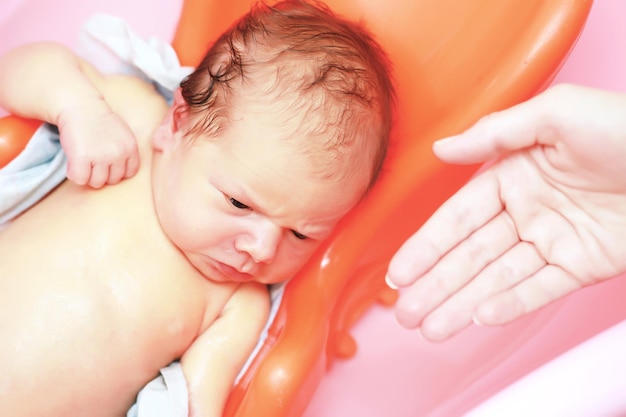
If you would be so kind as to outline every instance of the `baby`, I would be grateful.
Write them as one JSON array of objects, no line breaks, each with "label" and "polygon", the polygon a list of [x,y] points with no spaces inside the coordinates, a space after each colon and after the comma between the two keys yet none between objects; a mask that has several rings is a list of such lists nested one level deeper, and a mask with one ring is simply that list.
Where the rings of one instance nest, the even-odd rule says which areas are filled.
[{"label": "baby", "polygon": [[169,106],[150,84],[129,76],[104,76],[59,44],[31,44],[12,51],[0,61],[0,105],[15,114],[41,119],[58,126],[68,161],[67,180],[0,231],[0,341],[0,416],[123,416],[141,388],[171,362],[179,359],[189,390],[189,408],[191,416],[220,416],[235,378],[256,343],[268,314],[267,284],[285,281],[295,274],[344,215],[360,201],[378,176],[388,144],[393,94],[386,56],[363,28],[336,16],[321,4],[287,0],[273,6],[257,5],[217,40],[196,70],[182,82]]}]

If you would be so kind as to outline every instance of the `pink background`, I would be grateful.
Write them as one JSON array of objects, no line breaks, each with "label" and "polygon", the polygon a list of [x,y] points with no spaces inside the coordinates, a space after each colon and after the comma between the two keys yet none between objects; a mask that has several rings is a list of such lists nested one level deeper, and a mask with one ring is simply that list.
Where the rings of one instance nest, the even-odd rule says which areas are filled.
[{"label": "pink background", "polygon": [[[415,381],[421,370],[416,359],[425,350],[437,349],[437,345],[430,344],[419,339],[416,333],[404,330],[396,324],[391,310],[374,307],[354,329],[354,335],[359,345],[359,352],[353,360],[337,362],[325,378],[304,417],[358,416],[363,417],[385,416],[404,417],[416,417],[415,399],[419,394]],[[81,23],[95,11],[104,12],[124,17],[137,32],[145,37],[155,35],[165,39],[171,39],[180,9],[180,0],[157,2],[149,0],[3,0],[0,6],[0,53],[21,43],[36,40],[57,40],[73,46]],[[619,0],[596,0],[586,27],[577,45],[558,76],[555,82],[572,82],[619,91],[626,91],[626,2]],[[511,403],[512,411],[515,403]]]}]

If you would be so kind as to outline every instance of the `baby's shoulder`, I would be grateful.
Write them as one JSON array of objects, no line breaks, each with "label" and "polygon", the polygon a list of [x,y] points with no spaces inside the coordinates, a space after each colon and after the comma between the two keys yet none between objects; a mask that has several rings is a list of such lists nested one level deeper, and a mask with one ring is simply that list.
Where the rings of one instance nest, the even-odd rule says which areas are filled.
[{"label": "baby's shoulder", "polygon": [[103,83],[103,93],[110,107],[121,117],[126,121],[135,135],[139,138],[150,135],[155,127],[160,123],[168,108],[168,105],[162,95],[158,93],[153,85],[137,77],[129,75],[124,75],[115,74],[111,75],[107,75]]}]

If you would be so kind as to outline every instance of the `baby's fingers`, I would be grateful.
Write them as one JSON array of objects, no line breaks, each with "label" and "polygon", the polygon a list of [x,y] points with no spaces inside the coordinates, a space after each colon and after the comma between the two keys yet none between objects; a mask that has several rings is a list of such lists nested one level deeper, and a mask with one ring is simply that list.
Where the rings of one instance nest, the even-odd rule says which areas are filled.
[{"label": "baby's fingers", "polygon": [[473,317],[477,323],[488,325],[502,325],[545,306],[582,287],[582,284],[563,269],[553,265],[546,265],[535,273],[509,290],[496,295],[480,304]]},{"label": "baby's fingers", "polygon": [[110,168],[108,164],[98,163],[100,164],[95,164],[92,168],[91,174],[90,178],[88,182],[89,186],[93,188],[98,189],[104,186],[107,182],[109,178],[109,172]]},{"label": "baby's fingers", "polygon": [[131,178],[137,173],[139,166],[139,158],[137,146],[135,140],[129,140],[123,141],[121,140],[117,142],[110,142],[107,147],[102,147],[92,170],[92,176],[89,184],[94,188],[99,188],[105,185],[113,185],[117,184],[126,178]]},{"label": "baby's fingers", "polygon": [[140,160],[139,155],[137,151],[135,151],[128,159],[126,162],[126,168],[124,178],[130,178],[134,176],[138,172],[140,164]]},{"label": "baby's fingers", "polygon": [[68,179],[76,184],[81,185],[85,185],[89,182],[91,175],[92,167],[91,162],[83,159],[74,160],[68,159],[66,175]]},{"label": "baby's fingers", "polygon": [[100,163],[95,165],[92,171],[92,176],[89,183],[93,188],[99,188],[106,184],[109,185],[114,185],[120,183],[123,179],[132,177],[137,173],[139,166],[139,157],[135,152],[127,159],[119,159],[110,164],[106,163]]},{"label": "baby's fingers", "polygon": [[139,168],[139,157],[137,153],[134,153],[127,159],[112,163],[109,169],[108,179],[105,183],[109,185],[114,185],[120,182],[124,179],[133,177],[137,172]]},{"label": "baby's fingers", "polygon": [[126,177],[127,167],[127,161],[123,160],[116,163],[111,164],[108,171],[108,176],[106,184],[110,185],[114,185],[118,183]]}]

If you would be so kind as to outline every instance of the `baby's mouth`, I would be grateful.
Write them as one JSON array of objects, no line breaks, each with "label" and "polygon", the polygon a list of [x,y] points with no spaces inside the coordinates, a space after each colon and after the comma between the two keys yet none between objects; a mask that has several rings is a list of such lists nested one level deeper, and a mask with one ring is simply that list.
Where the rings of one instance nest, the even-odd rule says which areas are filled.
[{"label": "baby's mouth", "polygon": [[255,278],[253,275],[243,272],[242,272],[235,268],[231,266],[218,261],[214,261],[217,269],[227,278],[232,281],[240,282],[244,282],[251,281]]}]

